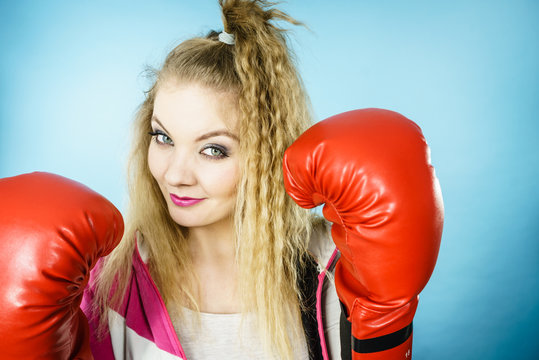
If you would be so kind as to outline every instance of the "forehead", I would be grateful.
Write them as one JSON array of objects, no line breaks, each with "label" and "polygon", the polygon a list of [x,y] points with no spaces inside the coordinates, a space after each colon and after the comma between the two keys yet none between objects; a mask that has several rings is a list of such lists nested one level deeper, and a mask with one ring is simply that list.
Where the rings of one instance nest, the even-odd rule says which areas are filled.
[{"label": "forehead", "polygon": [[237,99],[234,93],[218,91],[201,85],[196,83],[187,83],[169,82],[160,86],[157,91],[154,103],[153,116],[158,119],[170,131],[177,129],[183,132],[188,131],[198,132],[215,130],[217,128],[225,128],[232,131],[237,127]]}]

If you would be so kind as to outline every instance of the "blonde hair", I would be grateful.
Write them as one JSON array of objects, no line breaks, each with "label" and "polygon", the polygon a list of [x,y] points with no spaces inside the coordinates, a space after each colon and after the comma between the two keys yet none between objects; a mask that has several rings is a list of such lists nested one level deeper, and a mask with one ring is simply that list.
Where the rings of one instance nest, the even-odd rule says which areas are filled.
[{"label": "blonde hair", "polygon": [[[156,72],[156,80],[141,106],[134,123],[134,140],[128,168],[128,179],[130,200],[126,216],[125,234],[119,246],[105,259],[98,278],[96,310],[101,313],[101,328],[105,328],[107,307],[117,307],[122,300],[130,278],[136,231],[143,235],[149,254],[149,269],[169,310],[178,303],[198,310],[197,296],[192,291],[195,287],[196,277],[192,269],[186,238],[186,230],[172,220],[161,192],[148,167],[147,153],[149,144],[154,100],[159,87],[170,80],[186,83],[196,83],[216,90],[234,94],[238,103],[239,114],[238,122],[240,145],[240,180],[237,186],[237,197],[234,217],[236,236],[236,250],[239,273],[238,280],[243,312],[252,312],[256,314],[261,337],[268,351],[278,358],[293,358],[293,342],[304,338],[301,323],[301,296],[298,287],[298,272],[302,271],[312,224],[311,213],[298,207],[285,192],[282,173],[282,158],[285,150],[311,123],[309,103],[286,40],[286,30],[275,25],[273,20],[283,20],[293,24],[300,24],[281,11],[269,7],[273,4],[262,0],[220,0],[225,31],[235,36],[235,45],[228,45],[218,40],[218,33],[213,31],[203,38],[194,38],[183,42],[169,53],[161,69]],[[113,296],[109,297],[112,289],[116,289]]]}]

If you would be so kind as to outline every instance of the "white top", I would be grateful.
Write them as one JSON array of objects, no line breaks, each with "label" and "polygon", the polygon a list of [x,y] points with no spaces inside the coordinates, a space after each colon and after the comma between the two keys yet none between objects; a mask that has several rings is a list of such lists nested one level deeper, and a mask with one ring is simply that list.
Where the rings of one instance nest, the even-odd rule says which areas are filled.
[{"label": "white top", "polygon": [[[264,349],[254,325],[254,314],[246,314],[242,320],[242,314],[222,314],[200,313],[200,324],[197,323],[197,312],[184,308],[182,320],[172,319],[175,330],[188,360],[219,360],[228,359],[232,360],[271,359]],[[309,359],[307,346],[304,340],[295,350],[294,359],[305,360]]]}]

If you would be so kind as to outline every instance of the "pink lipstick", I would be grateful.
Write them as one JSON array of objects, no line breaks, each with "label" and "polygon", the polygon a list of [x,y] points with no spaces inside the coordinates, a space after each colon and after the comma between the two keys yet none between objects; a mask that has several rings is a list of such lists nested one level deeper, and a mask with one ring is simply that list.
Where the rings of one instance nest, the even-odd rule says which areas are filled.
[{"label": "pink lipstick", "polygon": [[203,198],[198,198],[182,197],[178,197],[178,196],[174,194],[170,194],[171,199],[174,204],[178,206],[185,207],[191,206],[200,202],[205,199]]}]

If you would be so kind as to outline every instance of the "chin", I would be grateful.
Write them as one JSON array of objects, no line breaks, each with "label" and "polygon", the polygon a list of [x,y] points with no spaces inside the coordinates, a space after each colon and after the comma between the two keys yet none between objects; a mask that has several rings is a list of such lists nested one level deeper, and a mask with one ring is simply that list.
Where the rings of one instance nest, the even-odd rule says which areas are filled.
[{"label": "chin", "polygon": [[180,226],[188,228],[193,227],[200,227],[205,226],[211,224],[211,221],[209,221],[199,214],[195,212],[187,213],[189,214],[179,212],[178,209],[169,209],[169,214],[173,221]]},{"label": "chin", "polygon": [[203,226],[204,222],[199,220],[201,219],[200,218],[194,219],[190,217],[183,216],[179,216],[178,214],[169,213],[173,221],[180,226],[189,228],[190,227],[194,227]]},{"label": "chin", "polygon": [[182,213],[184,214],[179,213],[176,209],[170,209],[169,213],[173,221],[177,224],[183,227],[188,228],[198,228],[212,226],[221,225],[227,222],[232,221],[232,216],[228,215],[208,217],[201,214],[197,212],[191,212],[188,214]]}]

